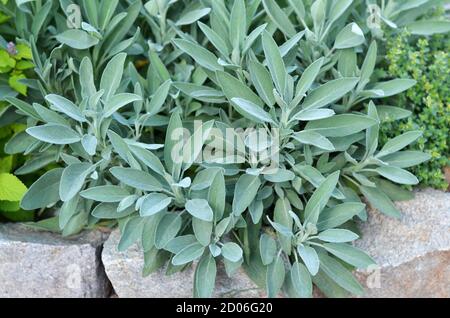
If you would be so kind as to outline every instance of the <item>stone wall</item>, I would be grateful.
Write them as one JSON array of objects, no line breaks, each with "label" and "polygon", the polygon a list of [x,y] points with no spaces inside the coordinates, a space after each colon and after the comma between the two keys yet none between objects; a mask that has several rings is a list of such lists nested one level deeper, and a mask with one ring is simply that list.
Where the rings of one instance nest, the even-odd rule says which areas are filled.
[{"label": "stone wall", "polygon": [[[193,268],[167,277],[163,269],[145,278],[142,277],[143,254],[137,245],[120,254],[116,248],[119,237],[117,230],[112,232],[107,241],[105,234],[98,232],[87,232],[71,239],[63,239],[55,234],[33,231],[21,225],[2,224],[0,228],[0,297],[110,297],[113,293],[119,297],[192,297]],[[386,217],[375,211],[370,211],[368,223],[361,224],[363,236],[356,245],[366,250],[378,262],[378,267],[366,272],[356,272],[357,276],[366,288],[366,297],[450,297],[450,193],[428,189],[417,192],[415,200],[396,203],[404,215],[400,221]],[[219,269],[216,287],[215,297],[264,297],[264,291],[253,284],[242,270],[236,273],[231,279],[226,276],[223,269]]]}]

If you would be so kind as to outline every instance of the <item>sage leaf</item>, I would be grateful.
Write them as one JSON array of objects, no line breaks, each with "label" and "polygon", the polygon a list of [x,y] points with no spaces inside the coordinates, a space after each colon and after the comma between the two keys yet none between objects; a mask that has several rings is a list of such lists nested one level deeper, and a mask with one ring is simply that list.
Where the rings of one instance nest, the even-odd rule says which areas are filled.
[{"label": "sage leaf", "polygon": [[216,263],[214,257],[209,254],[207,254],[200,260],[196,268],[194,276],[194,297],[199,298],[207,298],[212,296],[215,285],[216,276],[217,270]]},{"label": "sage leaf", "polygon": [[348,244],[344,243],[326,243],[322,245],[327,251],[348,263],[358,268],[363,269],[367,269],[368,266],[376,264],[366,253],[361,250]]},{"label": "sage leaf", "polygon": [[33,137],[41,141],[46,142],[51,144],[62,145],[72,144],[80,141],[81,139],[80,135],[74,131],[69,127],[58,124],[46,124],[44,125],[27,128],[26,132]]},{"label": "sage leaf", "polygon": [[279,254],[274,261],[268,266],[266,274],[266,287],[268,298],[272,298],[276,297],[279,293],[284,282],[285,276],[285,269],[284,265],[283,260]]},{"label": "sage leaf", "polygon": [[25,210],[33,210],[43,208],[48,206],[60,200],[59,193],[59,186],[61,177],[64,169],[60,168],[56,168],[47,172],[43,175],[36,181],[32,184],[23,197],[20,204],[21,208]]},{"label": "sage leaf", "polygon": [[299,297],[308,298],[312,297],[312,288],[313,290],[312,284],[311,277],[306,267],[302,264],[296,261],[292,266],[290,273],[290,278],[294,289],[299,296]]},{"label": "sage leaf", "polygon": [[130,193],[124,189],[120,187],[111,185],[103,185],[105,186],[100,186],[89,188],[79,193],[84,198],[96,201],[103,202],[108,202],[110,203],[115,202],[119,202],[126,197],[130,195]]},{"label": "sage leaf", "polygon": [[172,201],[172,198],[171,198],[164,194],[160,193],[149,193],[144,199],[140,208],[140,213],[141,217],[144,217],[153,215],[162,211],[168,207]]},{"label": "sage leaf", "polygon": [[162,187],[161,183],[153,176],[146,172],[131,168],[112,167],[110,171],[112,175],[125,184],[138,189],[146,191],[159,191]]},{"label": "sage leaf", "polygon": [[247,100],[239,98],[233,98],[231,100],[237,111],[243,116],[249,119],[260,123],[264,122],[273,123],[273,120],[270,115],[257,105]]},{"label": "sage leaf", "polygon": [[354,47],[362,44],[365,40],[363,32],[359,26],[355,23],[350,23],[345,27],[337,34],[334,46],[337,49],[344,49]]},{"label": "sage leaf", "polygon": [[325,274],[338,284],[340,286],[346,290],[356,295],[361,295],[365,292],[359,283],[346,268],[333,258],[329,256],[324,254],[320,254],[320,258],[321,268]]},{"label": "sage leaf", "polygon": [[316,275],[319,269],[320,262],[318,256],[318,255],[315,249],[309,246],[306,246],[302,244],[297,246],[297,251],[301,259],[302,259],[312,276]]},{"label": "sage leaf", "polygon": [[344,229],[328,229],[318,234],[318,238],[323,241],[327,242],[338,243],[343,243],[353,241],[359,238],[360,237],[356,234],[348,230]]},{"label": "sage leaf", "polygon": [[187,201],[185,205],[186,210],[193,216],[199,219],[204,221],[211,222],[213,219],[213,212],[207,200],[201,199],[194,199]]},{"label": "sage leaf", "polygon": [[256,196],[258,190],[261,184],[261,182],[258,176],[249,175],[244,173],[238,180],[235,187],[233,200],[232,205],[233,215],[239,215],[247,209]]},{"label": "sage leaf", "polygon": [[194,243],[190,245],[189,245],[183,249],[172,258],[172,264],[176,266],[183,265],[191,262],[201,257],[205,249],[205,247],[198,243]]},{"label": "sage leaf", "polygon": [[66,202],[72,199],[81,189],[87,176],[92,172],[93,166],[89,163],[76,163],[70,165],[64,169],[61,177],[59,189],[59,194],[62,201]]},{"label": "sage leaf", "polygon": [[262,234],[260,238],[260,240],[259,245],[261,258],[264,265],[268,265],[272,263],[276,256],[277,251],[276,247],[276,243],[274,239],[268,235],[266,234]]},{"label": "sage leaf", "polygon": [[88,33],[82,30],[76,29],[69,29],[60,34],[57,35],[56,38],[59,42],[68,46],[72,48],[82,50],[87,49],[97,44],[98,44],[99,40],[95,37],[92,36]]},{"label": "sage leaf", "polygon": [[222,250],[222,256],[232,262],[237,262],[241,260],[243,256],[243,252],[240,246],[233,242],[228,242],[223,245]]},{"label": "sage leaf", "polygon": [[50,94],[45,97],[46,100],[51,103],[51,104],[55,109],[76,120],[80,122],[86,122],[85,118],[81,112],[78,107],[69,100],[61,96],[56,95],[54,94]]}]

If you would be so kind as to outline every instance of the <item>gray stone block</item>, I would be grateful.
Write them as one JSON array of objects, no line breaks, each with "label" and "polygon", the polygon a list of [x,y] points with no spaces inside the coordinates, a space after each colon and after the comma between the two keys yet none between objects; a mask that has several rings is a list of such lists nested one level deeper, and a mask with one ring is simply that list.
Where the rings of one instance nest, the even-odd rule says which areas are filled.
[{"label": "gray stone block", "polygon": [[44,232],[31,230],[23,225],[13,224],[0,224],[0,297],[51,298],[96,297],[107,297],[110,293],[110,286],[103,269],[100,258],[101,250],[105,235],[99,232],[87,232],[69,239],[63,239],[60,235]]},{"label": "gray stone block", "polygon": [[395,203],[402,213],[402,218],[398,220],[385,216],[377,211],[370,211],[368,222],[360,224],[363,235],[362,239],[357,241],[356,245],[369,253],[375,260],[379,267],[365,272],[359,272],[358,276],[366,287],[366,297],[450,297],[450,193],[429,189],[417,191],[414,200]]},{"label": "gray stone block", "polygon": [[[157,271],[146,277],[142,277],[142,269],[144,264],[142,249],[136,244],[124,252],[118,252],[117,247],[120,237],[120,232],[117,230],[112,232],[108,240],[105,242],[102,257],[106,272],[115,292],[119,298],[131,298],[138,297],[153,298],[157,297],[168,298],[190,298],[193,294],[193,286],[194,266],[183,271],[167,276],[164,267]],[[230,279],[226,274],[223,268],[219,268],[216,280],[216,286],[214,297],[260,297],[264,296],[264,292],[260,289],[250,280],[242,269],[238,270]]]}]

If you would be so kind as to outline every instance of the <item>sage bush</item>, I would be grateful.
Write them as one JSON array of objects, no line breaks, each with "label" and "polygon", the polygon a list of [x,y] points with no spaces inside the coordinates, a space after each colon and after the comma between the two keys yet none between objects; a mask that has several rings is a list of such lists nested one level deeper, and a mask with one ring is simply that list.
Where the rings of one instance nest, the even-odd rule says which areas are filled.
[{"label": "sage bush", "polygon": [[40,30],[27,39],[31,46],[37,79],[28,87],[38,96],[34,98],[5,97],[22,117],[28,129],[15,135],[5,146],[9,154],[25,152],[33,157],[27,164],[38,170],[50,160],[58,165],[44,174],[28,189],[21,203],[23,209],[54,210],[55,216],[39,223],[41,227],[59,229],[63,235],[72,235],[86,228],[119,226],[121,234],[118,250],[125,250],[137,242],[141,245],[145,262],[142,274],[147,275],[164,266],[168,275],[195,264],[194,297],[210,297],[213,292],[219,261],[230,276],[242,267],[257,284],[265,287],[269,297],[275,297],[282,291],[290,297],[312,297],[313,283],[327,296],[361,295],[364,290],[350,272],[356,268],[367,268],[375,263],[365,252],[350,244],[358,238],[357,222],[367,218],[365,201],[390,217],[401,217],[392,201],[410,198],[410,193],[398,185],[416,185],[418,179],[405,169],[430,159],[428,155],[417,151],[401,151],[422,135],[421,131],[412,131],[393,137],[380,147],[378,141],[380,125],[384,118],[398,116],[401,109],[383,104],[383,98],[399,94],[415,85],[415,80],[398,78],[375,82],[372,75],[379,57],[378,40],[363,21],[369,13],[362,2],[349,0],[329,1],[222,0],[184,1],[50,1],[45,5],[39,0],[22,2],[14,11],[23,16],[21,28],[27,29],[39,17]]}]

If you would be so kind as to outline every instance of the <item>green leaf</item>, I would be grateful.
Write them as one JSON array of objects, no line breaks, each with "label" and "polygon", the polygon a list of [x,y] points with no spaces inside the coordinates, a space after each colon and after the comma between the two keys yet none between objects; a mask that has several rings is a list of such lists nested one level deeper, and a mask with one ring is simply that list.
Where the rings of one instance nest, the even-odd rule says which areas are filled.
[{"label": "green leaf", "polygon": [[365,40],[363,32],[357,24],[352,22],[342,29],[338,34],[335,41],[334,47],[337,49],[342,49],[351,48],[362,44]]},{"label": "green leaf", "polygon": [[270,34],[266,31],[263,31],[262,36],[262,43],[268,67],[274,83],[279,93],[283,96],[285,92],[286,86],[287,74],[284,62],[281,56],[280,50]]},{"label": "green leaf", "polygon": [[65,168],[62,174],[60,183],[59,188],[59,194],[62,201],[66,202],[70,200],[82,189],[84,182],[86,178],[93,170],[93,166],[89,163],[75,163],[70,165]]},{"label": "green leaf", "polygon": [[149,116],[157,114],[161,109],[164,104],[164,103],[167,98],[171,85],[171,81],[167,80],[160,86],[158,88],[155,92],[147,108]]},{"label": "green leaf", "polygon": [[403,134],[392,139],[391,139],[387,142],[385,144],[378,154],[377,153],[376,157],[380,158],[385,156],[396,152],[402,149],[412,143],[420,137],[422,136],[422,132],[420,131],[411,131]]},{"label": "green leaf", "polygon": [[329,199],[337,184],[340,175],[340,171],[337,171],[327,177],[315,191],[311,197],[306,205],[305,210],[305,223],[308,222],[315,224],[317,223],[319,216],[321,212],[326,205]]},{"label": "green leaf", "polygon": [[296,31],[288,16],[285,13],[278,5],[276,1],[272,0],[263,0],[264,8],[267,14],[278,28],[288,37],[291,37],[295,35]]},{"label": "green leaf", "polygon": [[41,118],[34,108],[29,104],[21,100],[14,97],[6,97],[5,100],[9,103],[15,107],[20,111],[26,115],[27,115],[37,120],[42,120]]},{"label": "green leaf", "polygon": [[417,151],[400,151],[392,154],[383,156],[383,161],[387,163],[391,166],[402,168],[406,168],[410,167],[415,166],[431,159],[431,155],[429,154]]},{"label": "green leaf", "polygon": [[296,89],[296,99],[298,98],[302,98],[305,93],[310,89],[320,71],[321,68],[323,64],[324,58],[322,57],[315,61],[306,68],[297,84]]},{"label": "green leaf", "polygon": [[276,259],[268,266],[266,274],[266,287],[268,298],[272,298],[276,297],[279,293],[284,282],[285,276],[285,269],[283,260],[281,256],[282,255],[278,255]]},{"label": "green leaf", "polygon": [[[274,210],[274,222],[286,228],[290,232],[292,231],[293,223],[292,217],[289,212],[291,208],[289,201],[285,198],[279,198],[276,202]],[[286,254],[290,255],[292,247],[292,238],[288,236],[282,235],[284,236],[279,236],[279,240],[281,244],[283,250]]]},{"label": "green leaf", "polygon": [[332,143],[325,137],[324,137],[320,134],[314,131],[305,130],[303,131],[292,134],[292,137],[298,141],[304,144],[312,145],[325,150],[332,151],[335,149]]},{"label": "green leaf", "polygon": [[363,115],[349,114],[342,114],[331,117],[314,121],[308,122],[305,128],[307,130],[313,130],[317,132],[326,137],[343,137],[354,134],[370,127],[373,125],[377,124],[377,121],[372,118]]},{"label": "green leaf", "polygon": [[332,2],[332,6],[330,10],[329,19],[328,23],[331,25],[334,22],[340,17],[341,17],[343,13],[347,10],[350,5],[352,4],[353,0],[336,0]]},{"label": "green leaf", "polygon": [[407,24],[407,28],[412,34],[421,35],[431,35],[439,33],[446,33],[450,32],[450,21],[446,20],[438,20],[434,21],[426,20],[420,20],[422,21],[417,21]]},{"label": "green leaf", "polygon": [[326,243],[322,245],[327,251],[334,255],[343,260],[347,263],[361,269],[367,269],[370,265],[374,265],[376,263],[368,255],[361,250],[348,244],[344,243]]},{"label": "green leaf", "polygon": [[260,63],[253,60],[249,62],[249,69],[252,82],[256,89],[259,95],[264,101],[268,105],[272,107],[275,103],[275,98],[273,93],[274,87],[269,73],[264,66]]},{"label": "green leaf", "polygon": [[129,145],[129,148],[134,155],[148,167],[153,171],[162,176],[165,176],[165,171],[164,167],[158,157],[151,152],[147,150],[137,146]]},{"label": "green leaf", "polygon": [[233,242],[228,242],[223,245],[222,249],[222,253],[223,257],[232,262],[237,262],[241,260],[243,256],[243,252],[240,246]]},{"label": "green leaf", "polygon": [[401,214],[387,195],[379,189],[365,186],[359,186],[362,193],[372,206],[381,212],[389,216],[396,218],[400,218]]},{"label": "green leaf", "polygon": [[210,255],[212,254],[207,254],[200,260],[196,268],[194,278],[194,297],[199,298],[206,298],[211,297],[214,290],[217,270],[215,259]]},{"label": "green leaf", "polygon": [[96,206],[92,212],[92,216],[93,216],[99,219],[120,219],[129,216],[129,215],[134,213],[135,211],[133,206],[128,208],[123,211],[119,212],[117,212],[118,204],[116,203],[110,203],[102,202]]},{"label": "green leaf", "polygon": [[46,124],[39,126],[31,127],[26,130],[27,133],[38,140],[52,144],[62,145],[71,144],[81,141],[80,135],[70,128],[59,124]]},{"label": "green leaf", "polygon": [[212,234],[213,228],[213,222],[209,221],[205,221],[194,217],[192,219],[192,227],[196,238],[199,243],[206,247],[206,246],[210,245],[211,241]]},{"label": "green leaf", "polygon": [[137,217],[132,217],[126,222],[121,232],[121,237],[118,246],[118,251],[125,251],[141,238],[144,225],[144,219]]},{"label": "green leaf", "polygon": [[7,173],[0,173],[0,201],[20,201],[24,195],[27,190],[26,186],[15,176],[11,174]]},{"label": "green leaf", "polygon": [[146,196],[142,202],[140,209],[140,213],[141,217],[145,217],[153,215],[162,211],[168,207],[172,201],[172,198],[171,198],[164,194],[160,193],[151,193]]},{"label": "green leaf", "polygon": [[319,269],[320,262],[319,261],[318,255],[314,248],[302,244],[297,246],[297,251],[299,255],[305,264],[308,270],[311,274],[312,276],[316,275]]},{"label": "green leaf", "polygon": [[46,100],[51,103],[52,106],[57,110],[65,114],[71,118],[76,120],[80,122],[86,122],[85,118],[81,112],[78,107],[69,100],[61,96],[53,94],[50,94],[45,97]]},{"label": "green leaf", "polygon": [[108,185],[103,186],[99,186],[90,188],[79,193],[84,198],[96,201],[103,202],[108,202],[110,203],[115,202],[119,202],[131,194],[128,191],[118,186]]},{"label": "green leaf", "polygon": [[84,135],[81,140],[81,143],[84,149],[90,156],[94,156],[96,154],[97,144],[97,139],[95,136],[91,135]]},{"label": "green leaf", "polygon": [[363,63],[361,70],[360,78],[357,89],[360,90],[364,89],[365,86],[370,82],[370,78],[374,70],[375,64],[376,64],[377,52],[377,45],[376,41],[372,41],[371,45],[370,45]]},{"label": "green leaf", "polygon": [[87,49],[99,43],[99,41],[97,38],[82,30],[76,29],[69,29],[60,34],[57,35],[56,38],[59,42],[64,44],[75,49],[84,50],[82,49]]},{"label": "green leaf", "polygon": [[305,121],[309,121],[322,119],[330,117],[334,115],[335,113],[333,110],[329,109],[311,109],[307,110],[302,110],[295,114],[290,121],[296,121],[294,120]]},{"label": "green leaf", "polygon": [[372,96],[370,97],[374,98],[378,97],[383,98],[399,94],[400,93],[407,90],[416,84],[416,81],[411,79],[393,79],[393,80],[382,82],[377,83],[370,88],[370,90],[375,91],[380,91],[383,93],[379,96]]},{"label": "green leaf", "polygon": [[123,68],[127,54],[125,53],[119,53],[109,61],[104,70],[101,78],[100,85],[100,89],[104,90],[103,99],[107,102],[110,98],[117,90],[120,85],[123,73]]},{"label": "green leaf", "polygon": [[187,40],[181,39],[174,39],[173,42],[178,48],[190,56],[201,66],[211,71],[220,71],[224,69],[217,61],[217,57],[212,53],[206,49],[196,43]]},{"label": "green leaf", "polygon": [[311,277],[306,267],[302,264],[296,261],[292,266],[290,273],[290,277],[292,284],[292,286],[296,292],[300,297],[306,298],[310,298],[312,295],[312,291],[313,287],[312,284]]},{"label": "green leaf", "polygon": [[198,243],[194,243],[190,245],[189,245],[183,249],[172,258],[172,264],[176,266],[183,265],[193,261],[201,257],[205,249],[205,247]]},{"label": "green leaf", "polygon": [[273,123],[273,120],[270,115],[257,105],[247,100],[239,98],[231,98],[233,105],[240,114],[245,117],[258,123],[268,122],[269,123]]},{"label": "green leaf", "polygon": [[338,243],[343,243],[353,241],[359,238],[360,237],[356,234],[348,230],[344,229],[328,229],[318,234],[318,238],[323,241],[327,242]]},{"label": "green leaf", "polygon": [[359,283],[346,268],[333,258],[329,256],[324,254],[319,255],[320,258],[321,268],[325,274],[338,284],[340,286],[346,290],[356,295],[361,295],[365,292]]},{"label": "green leaf", "polygon": [[219,170],[215,176],[210,186],[209,185],[208,197],[207,199],[214,213],[215,219],[216,221],[221,219],[223,215],[225,210],[226,198],[226,187],[224,175],[222,170]]},{"label": "green leaf", "polygon": [[277,248],[276,243],[274,239],[270,236],[266,234],[262,234],[260,237],[260,241],[259,245],[261,258],[264,265],[268,265],[272,263],[276,256],[277,251],[276,246]]},{"label": "green leaf", "polygon": [[275,183],[280,183],[290,181],[294,179],[295,178],[295,174],[291,171],[284,169],[279,169],[276,169],[276,172],[268,174],[264,174],[264,178],[269,181]]},{"label": "green leaf", "polygon": [[247,31],[246,10],[246,6],[244,0],[235,0],[231,11],[230,18],[229,29],[230,27],[230,42],[232,43],[235,50],[241,48],[243,44]]},{"label": "green leaf", "polygon": [[32,185],[25,194],[21,202],[21,208],[25,210],[33,210],[46,207],[60,200],[59,193],[59,184],[63,170],[62,168],[57,168],[47,172],[43,175],[36,181]]},{"label": "green leaf", "polygon": [[193,23],[210,13],[211,9],[209,8],[201,8],[203,9],[198,9],[189,11],[182,15],[175,24],[175,25],[179,26],[188,25]]},{"label": "green leaf", "polygon": [[302,104],[302,109],[314,109],[321,108],[338,100],[353,89],[360,79],[357,78],[342,78],[334,80],[328,81],[327,83],[320,86],[314,90],[307,96]]},{"label": "green leaf", "polygon": [[234,98],[238,98],[246,100],[261,107],[262,108],[264,104],[262,100],[244,83],[243,83],[234,77],[224,72],[217,72],[216,75],[222,89],[225,95],[230,101]]},{"label": "green leaf", "polygon": [[103,117],[107,118],[111,116],[121,108],[133,102],[137,101],[141,101],[142,99],[141,97],[135,94],[125,93],[120,93],[122,94],[117,94],[111,97],[106,103],[104,109]]},{"label": "green leaf", "polygon": [[213,219],[213,212],[207,200],[201,199],[193,199],[188,201],[187,201],[185,205],[186,210],[193,216],[204,221],[211,222]]},{"label": "green leaf", "polygon": [[[181,168],[182,161],[181,159],[182,157],[179,146],[182,141],[180,133],[182,133],[182,128],[183,128],[180,116],[178,112],[174,112],[171,117],[168,125],[166,134],[164,150],[164,161],[167,169],[170,174],[177,179],[179,175]],[[175,153],[177,149],[179,153]],[[176,155],[176,157],[172,156]]]},{"label": "green leaf", "polygon": [[196,239],[194,235],[190,234],[186,235],[184,235],[176,237],[169,242],[164,248],[166,250],[174,254],[176,254],[182,250],[182,249],[191,244],[196,243]]},{"label": "green leaf", "polygon": [[346,222],[354,217],[354,216],[360,214],[364,210],[365,206],[363,203],[353,202],[346,202],[328,209],[324,209],[320,215],[318,220],[317,227],[319,231],[336,227]]},{"label": "green leaf", "polygon": [[173,239],[174,239],[180,230],[182,225],[182,219],[179,214],[171,213],[167,213],[161,220],[158,224],[156,229],[155,238],[155,246],[159,249],[163,248]]},{"label": "green leaf", "polygon": [[229,48],[226,41],[221,38],[219,34],[218,34],[213,30],[209,27],[201,22],[198,22],[198,25],[202,31],[208,39],[220,53],[226,57],[228,57],[230,53]]},{"label": "green leaf", "polygon": [[140,190],[149,191],[157,191],[163,188],[161,184],[155,177],[148,173],[140,170],[131,168],[114,167],[110,169],[111,174],[120,181],[125,184]]},{"label": "green leaf", "polygon": [[381,166],[375,170],[377,172],[384,177],[390,180],[400,184],[415,185],[419,183],[419,181],[414,175],[407,171],[397,167],[387,166]]},{"label": "green leaf", "polygon": [[232,205],[233,215],[239,215],[244,212],[254,199],[256,196],[259,188],[261,184],[261,182],[258,176],[245,174],[240,176],[237,182],[235,187],[233,200]]}]

